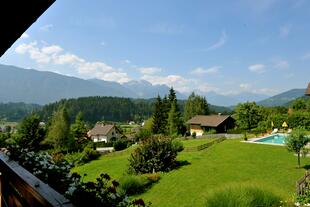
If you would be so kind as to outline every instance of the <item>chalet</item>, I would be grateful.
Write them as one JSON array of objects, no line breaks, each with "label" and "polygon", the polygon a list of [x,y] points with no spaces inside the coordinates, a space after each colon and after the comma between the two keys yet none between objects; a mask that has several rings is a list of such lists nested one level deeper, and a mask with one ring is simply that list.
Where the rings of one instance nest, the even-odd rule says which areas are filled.
[{"label": "chalet", "polygon": [[187,121],[187,124],[191,125],[190,126],[190,133],[192,134],[195,132],[197,136],[199,136],[203,135],[203,132],[211,129],[215,129],[217,133],[220,133],[227,132],[228,129],[231,129],[235,127],[235,119],[228,115],[224,115],[218,114],[220,115],[198,115],[194,117]]},{"label": "chalet", "polygon": [[310,96],[310,84],[309,82],[308,87],[305,92],[305,95]]},{"label": "chalet", "polygon": [[122,135],[120,131],[116,126],[111,124],[107,124],[97,123],[94,127],[93,129],[92,129],[87,133],[93,142],[108,142],[113,138],[120,138]]}]

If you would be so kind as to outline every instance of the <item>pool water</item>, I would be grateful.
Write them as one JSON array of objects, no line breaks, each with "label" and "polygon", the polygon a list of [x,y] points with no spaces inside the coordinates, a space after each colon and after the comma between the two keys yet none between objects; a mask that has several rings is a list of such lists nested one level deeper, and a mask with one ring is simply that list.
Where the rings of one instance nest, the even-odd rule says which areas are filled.
[{"label": "pool water", "polygon": [[287,136],[288,135],[280,134],[277,134],[269,136],[268,137],[257,140],[255,142],[265,143],[280,144],[285,144],[285,140]]}]

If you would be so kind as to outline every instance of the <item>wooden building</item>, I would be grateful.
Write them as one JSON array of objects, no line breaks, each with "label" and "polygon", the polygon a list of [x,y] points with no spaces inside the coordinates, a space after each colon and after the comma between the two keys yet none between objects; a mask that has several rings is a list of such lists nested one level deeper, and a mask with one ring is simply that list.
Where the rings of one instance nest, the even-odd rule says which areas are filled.
[{"label": "wooden building", "polygon": [[231,129],[235,127],[235,119],[228,115],[222,115],[218,114],[220,115],[198,115],[194,117],[187,121],[187,124],[191,125],[190,126],[190,133],[192,134],[195,132],[197,136],[199,136],[203,135],[203,132],[212,129],[216,130],[217,133],[222,133],[227,132],[228,129]]}]

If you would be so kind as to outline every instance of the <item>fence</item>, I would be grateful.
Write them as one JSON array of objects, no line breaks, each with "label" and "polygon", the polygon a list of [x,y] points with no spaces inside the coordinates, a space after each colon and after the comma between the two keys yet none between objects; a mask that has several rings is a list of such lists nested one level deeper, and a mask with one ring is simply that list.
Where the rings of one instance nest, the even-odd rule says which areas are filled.
[{"label": "fence", "polygon": [[[0,207],[29,207],[33,206],[40,207],[74,207],[66,198],[54,190],[37,178],[27,170],[20,166],[17,162],[10,160],[7,156],[0,152]],[[56,183],[60,181],[55,180]]]},{"label": "fence", "polygon": [[310,190],[310,171],[306,171],[306,172],[303,178],[302,178],[296,182],[296,194],[299,195],[304,195],[307,190]]},{"label": "fence", "polygon": [[219,143],[225,140],[226,139],[225,137],[221,137],[221,138],[216,139],[212,141],[198,146],[192,147],[188,147],[184,149],[185,152],[189,152],[198,151],[208,148],[213,145],[217,143]]}]

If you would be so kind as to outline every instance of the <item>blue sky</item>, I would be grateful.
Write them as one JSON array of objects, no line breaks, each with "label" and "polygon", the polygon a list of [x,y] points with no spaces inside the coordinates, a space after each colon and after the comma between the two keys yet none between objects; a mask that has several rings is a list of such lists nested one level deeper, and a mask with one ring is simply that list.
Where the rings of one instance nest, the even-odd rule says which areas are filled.
[{"label": "blue sky", "polygon": [[271,95],[294,88],[305,88],[310,79],[310,2],[306,0],[244,0],[228,1],[222,0],[214,1],[162,0],[152,1],[134,0],[130,1],[98,0],[87,1],[75,0],[58,0],[45,12],[1,58],[0,63],[55,72],[86,79],[95,78],[123,83],[132,80],[146,80],[154,84],[166,84],[173,87],[182,92],[189,92],[194,91],[202,93],[212,91],[223,94],[232,94],[244,91]]}]

